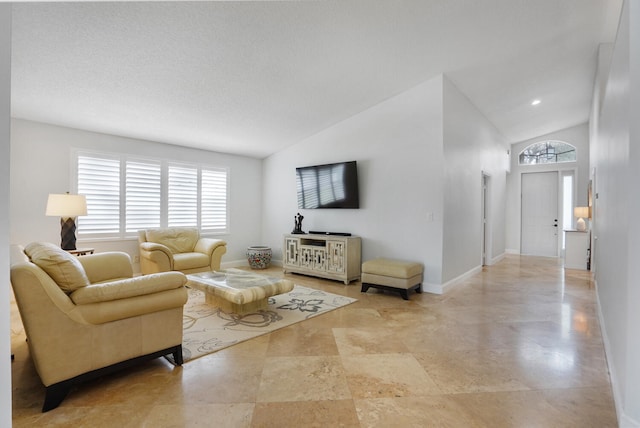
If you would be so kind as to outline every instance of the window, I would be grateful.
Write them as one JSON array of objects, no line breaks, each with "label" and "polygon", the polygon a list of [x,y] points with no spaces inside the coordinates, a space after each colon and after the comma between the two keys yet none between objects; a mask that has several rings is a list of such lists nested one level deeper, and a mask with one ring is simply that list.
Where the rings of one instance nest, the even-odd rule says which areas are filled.
[{"label": "window", "polygon": [[[572,227],[573,221],[573,208],[574,204],[573,189],[574,186],[573,181],[573,173],[565,173],[562,178],[563,182],[562,199],[562,217],[563,221],[562,224],[564,229],[568,229]],[[562,237],[562,248],[565,249],[565,235],[563,232]]]},{"label": "window", "polygon": [[177,227],[192,226],[196,225],[198,216],[198,174],[196,169],[192,168],[177,166],[168,166],[168,226],[173,227]]},{"label": "window", "polygon": [[544,164],[576,161],[576,148],[570,144],[560,141],[549,140],[532,144],[525,148],[519,155],[519,164],[523,165]]},{"label": "window", "polygon": [[141,229],[147,228],[160,227],[161,223],[161,164],[155,163],[128,161],[126,163],[125,186],[125,210],[126,232],[135,232]]},{"label": "window", "polygon": [[137,159],[124,155],[115,155],[75,152],[77,192],[86,196],[88,215],[78,218],[78,236],[82,238],[111,237],[122,238],[135,235],[137,231],[144,228],[193,226],[199,228],[202,232],[227,233],[227,213],[228,173],[227,169],[160,160]]}]

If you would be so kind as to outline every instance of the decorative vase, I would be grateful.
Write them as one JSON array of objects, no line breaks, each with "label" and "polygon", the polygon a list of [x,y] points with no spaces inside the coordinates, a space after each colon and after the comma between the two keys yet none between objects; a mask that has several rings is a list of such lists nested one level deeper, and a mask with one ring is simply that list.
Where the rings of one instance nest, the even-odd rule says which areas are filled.
[{"label": "decorative vase", "polygon": [[248,262],[251,268],[256,269],[264,269],[270,266],[271,259],[272,255],[272,251],[270,247],[264,246],[250,246],[247,250],[247,256]]}]

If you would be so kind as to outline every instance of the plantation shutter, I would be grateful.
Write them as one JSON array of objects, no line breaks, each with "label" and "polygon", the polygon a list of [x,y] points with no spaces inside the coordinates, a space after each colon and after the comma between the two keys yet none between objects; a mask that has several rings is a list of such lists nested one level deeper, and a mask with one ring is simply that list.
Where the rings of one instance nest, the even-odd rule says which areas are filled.
[{"label": "plantation shutter", "polygon": [[161,227],[161,165],[157,163],[131,161],[127,161],[126,166],[126,232],[135,232],[142,229]]},{"label": "plantation shutter", "polygon": [[198,226],[198,172],[196,168],[192,168],[170,165],[168,169],[168,227]]},{"label": "plantation shutter", "polygon": [[85,195],[87,202],[87,216],[78,217],[78,236],[87,235],[106,235],[119,234],[120,230],[120,160],[112,158],[78,155],[77,162],[77,172],[78,194]]},{"label": "plantation shutter", "polygon": [[227,171],[220,169],[203,169],[201,173],[201,229],[209,231],[225,231],[227,223]]},{"label": "plantation shutter", "polygon": [[166,160],[130,158],[126,155],[95,153],[75,151],[77,188],[77,193],[86,196],[88,216],[79,216],[77,233],[79,238],[116,238],[123,239],[133,237],[138,230],[161,227],[198,227],[202,232],[217,233],[228,233],[228,170],[224,168],[205,167],[194,164],[176,164]]}]

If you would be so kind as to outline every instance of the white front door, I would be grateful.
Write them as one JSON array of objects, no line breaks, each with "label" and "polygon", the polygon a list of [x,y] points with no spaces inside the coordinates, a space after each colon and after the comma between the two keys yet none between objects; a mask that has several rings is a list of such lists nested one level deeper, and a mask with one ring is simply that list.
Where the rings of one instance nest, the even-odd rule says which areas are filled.
[{"label": "white front door", "polygon": [[521,189],[521,254],[558,257],[558,172],[545,172],[543,173],[530,173],[522,174]]}]

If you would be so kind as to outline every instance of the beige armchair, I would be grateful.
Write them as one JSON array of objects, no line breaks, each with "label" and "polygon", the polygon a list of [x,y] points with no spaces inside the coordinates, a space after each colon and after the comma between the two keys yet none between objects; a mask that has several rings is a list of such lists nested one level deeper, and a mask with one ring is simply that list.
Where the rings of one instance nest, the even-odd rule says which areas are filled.
[{"label": "beige armchair", "polygon": [[182,365],[183,307],[187,300],[186,276],[176,271],[146,276],[134,277],[128,253],[112,252],[76,257],[52,244],[33,243],[12,252],[11,269],[11,282],[26,334],[31,358],[46,390],[43,412],[56,408],[64,399],[73,385],[132,365],[142,360],[172,354],[176,365]]},{"label": "beige armchair", "polygon": [[184,228],[147,229],[139,231],[139,244],[141,273],[147,274],[170,271],[179,271],[186,274],[209,271],[219,270],[222,256],[226,253],[226,242],[222,240],[201,237],[197,228]]}]

